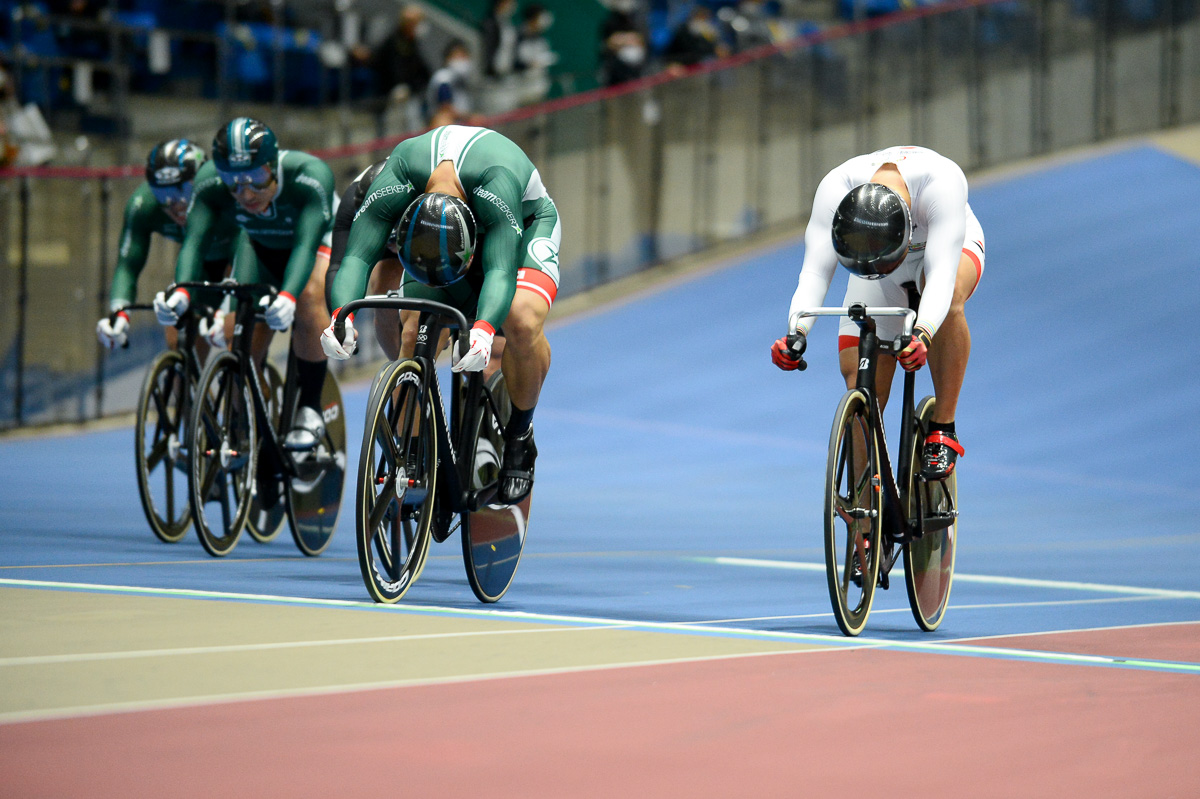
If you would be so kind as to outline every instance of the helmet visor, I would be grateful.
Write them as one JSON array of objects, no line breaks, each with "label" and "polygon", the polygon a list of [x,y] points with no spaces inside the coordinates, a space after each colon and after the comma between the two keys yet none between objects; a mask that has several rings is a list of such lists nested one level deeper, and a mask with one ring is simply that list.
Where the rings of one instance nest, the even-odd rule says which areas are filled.
[{"label": "helmet visor", "polygon": [[191,199],[193,188],[193,183],[189,181],[184,183],[171,186],[151,186],[151,191],[159,204],[165,206],[170,205],[187,204]]},{"label": "helmet visor", "polygon": [[254,169],[234,172],[217,169],[218,174],[221,180],[228,189],[235,193],[243,188],[249,188],[256,191],[260,191],[267,188],[274,179],[273,173],[269,165],[264,164]]}]

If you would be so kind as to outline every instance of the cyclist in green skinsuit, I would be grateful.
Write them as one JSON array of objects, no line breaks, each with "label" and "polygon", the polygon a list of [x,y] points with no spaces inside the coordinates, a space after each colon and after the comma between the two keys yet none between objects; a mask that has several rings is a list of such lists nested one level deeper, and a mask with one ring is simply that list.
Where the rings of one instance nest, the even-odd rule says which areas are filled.
[{"label": "cyclist in green skinsuit", "polygon": [[[394,230],[405,275],[400,289],[403,296],[427,298],[450,304],[474,318],[469,349],[453,366],[454,371],[482,371],[490,361],[494,336],[502,329],[505,345],[502,367],[514,409],[503,435],[506,441],[499,500],[516,504],[531,490],[536,449],[532,433],[532,415],[550,364],[550,348],[542,327],[558,289],[558,252],[562,233],[557,211],[531,161],[517,145],[499,133],[485,128],[445,126],[399,144],[372,185],[352,225],[348,246],[332,289],[332,305],[337,308],[364,295],[369,274]],[[345,360],[354,352],[356,335],[351,321],[343,343],[338,343],[330,324],[320,341],[329,356]],[[412,354],[415,341],[415,312],[402,313],[401,356]]]},{"label": "cyclist in green skinsuit", "polygon": [[[104,317],[97,323],[97,334],[101,344],[110,349],[127,343],[129,316],[122,309],[136,301],[137,280],[145,266],[153,234],[158,234],[177,243],[181,242],[196,175],[206,158],[204,151],[194,143],[185,139],[163,141],[150,151],[145,168],[146,182],[138,186],[126,204],[117,262],[110,290],[110,306],[116,317]],[[204,254],[202,268],[207,280],[220,281],[227,273],[239,234],[237,227],[231,222],[216,229]],[[223,330],[206,319],[201,321],[202,334],[217,346],[223,346]],[[177,347],[177,330],[172,326],[164,329],[168,345],[172,350]],[[218,297],[208,299],[210,304],[220,303]]]},{"label": "cyclist in green skinsuit", "polygon": [[[294,426],[283,442],[287,448],[300,451],[314,448],[325,432],[320,400],[327,364],[319,342],[320,331],[330,323],[324,300],[324,277],[328,263],[330,236],[336,203],[333,172],[322,160],[301,151],[279,150],[274,133],[260,121],[240,116],[221,127],[213,141],[213,159],[200,169],[176,270],[177,282],[201,279],[201,255],[215,231],[230,221],[246,232],[250,246],[239,251],[234,277],[241,283],[269,283],[281,289],[272,303],[264,297],[266,324],[254,330],[253,349],[256,358],[264,359],[273,331],[282,331],[296,323],[291,343],[297,357],[298,406]],[[160,293],[154,300],[160,323],[169,324],[189,303],[187,291],[177,290],[166,298]]]}]

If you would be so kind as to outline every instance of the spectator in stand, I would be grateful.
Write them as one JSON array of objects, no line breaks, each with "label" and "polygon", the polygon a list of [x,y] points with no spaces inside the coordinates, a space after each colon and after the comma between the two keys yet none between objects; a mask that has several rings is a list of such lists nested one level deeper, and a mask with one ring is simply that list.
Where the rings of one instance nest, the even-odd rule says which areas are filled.
[{"label": "spectator in stand", "polygon": [[704,5],[697,5],[693,9],[686,23],[679,28],[671,40],[664,54],[669,69],[678,70],[696,65],[706,60],[726,57],[729,53],[729,48],[721,41],[711,8]]},{"label": "spectator in stand", "polygon": [[397,25],[391,34],[378,45],[370,55],[369,64],[376,77],[376,90],[386,103],[401,104],[412,98],[419,98],[429,84],[431,76],[430,69],[420,51],[419,42],[426,31],[423,12],[419,6],[409,4],[403,7],[399,13]]},{"label": "spectator in stand", "polygon": [[449,43],[444,52],[443,66],[430,79],[427,94],[427,105],[430,112],[429,127],[437,127],[450,124],[466,124],[472,115],[474,104],[469,85],[473,70],[473,61],[469,50],[463,42],[456,40]]},{"label": "spectator in stand", "polygon": [[765,0],[742,0],[735,6],[725,6],[717,15],[727,24],[735,49],[740,52],[771,44],[783,37],[779,29],[778,11],[772,9]]},{"label": "spectator in stand", "polygon": [[648,57],[648,37],[638,0],[610,0],[610,10],[601,30],[601,57],[602,79],[604,85],[611,86],[639,78],[645,73]]},{"label": "spectator in stand", "polygon": [[517,68],[524,71],[544,70],[556,63],[559,56],[551,49],[546,33],[553,23],[554,15],[538,2],[525,7],[522,12],[522,22],[518,32],[516,63]]},{"label": "spectator in stand", "polygon": [[539,3],[532,3],[521,10],[522,22],[519,29],[516,56],[516,67],[521,77],[521,90],[519,100],[522,104],[535,103],[545,99],[550,90],[549,68],[558,61],[558,54],[553,51],[546,36],[547,31],[553,23],[553,14]]},{"label": "spectator in stand", "polygon": [[512,20],[517,8],[517,0],[493,0],[489,14],[482,24],[483,54],[483,71],[488,78],[504,78],[514,72],[518,37],[518,31]]},{"label": "spectator in stand", "polygon": [[19,110],[19,105],[16,99],[15,87],[3,64],[0,64],[0,168],[10,166],[15,163],[19,151],[19,147],[15,136],[9,131],[7,119]]}]

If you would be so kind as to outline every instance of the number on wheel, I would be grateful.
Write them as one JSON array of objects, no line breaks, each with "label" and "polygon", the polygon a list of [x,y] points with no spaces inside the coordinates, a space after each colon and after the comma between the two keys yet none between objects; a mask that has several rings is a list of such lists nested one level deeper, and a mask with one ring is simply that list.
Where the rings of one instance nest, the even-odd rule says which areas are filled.
[{"label": "number on wheel", "polygon": [[235,547],[249,515],[258,444],[254,409],[249,387],[241,380],[237,356],[230,352],[221,352],[210,362],[201,379],[195,397],[189,435],[189,484],[194,521],[203,546],[213,556],[223,556]]},{"label": "number on wheel", "polygon": [[870,612],[877,581],[881,555],[882,501],[879,474],[879,443],[872,428],[867,397],[862,391],[855,389],[846,393],[838,407],[831,433],[827,466],[825,514],[825,553],[829,593],[836,621],[845,635],[856,636],[863,630]]},{"label": "number on wheel", "polygon": [[430,546],[437,475],[437,440],[432,414],[433,400],[430,392],[421,393],[421,366],[413,360],[386,366],[370,397],[360,457],[356,502],[356,539],[361,570],[368,592],[379,603],[394,603],[401,598],[421,573]]},{"label": "number on wheel", "polygon": [[187,482],[186,453],[185,447],[187,394],[189,390],[184,357],[177,351],[168,351],[159,355],[151,365],[143,384],[137,410],[135,440],[138,488],[144,512],[151,529],[158,538],[167,543],[178,542],[186,535],[191,519]]}]

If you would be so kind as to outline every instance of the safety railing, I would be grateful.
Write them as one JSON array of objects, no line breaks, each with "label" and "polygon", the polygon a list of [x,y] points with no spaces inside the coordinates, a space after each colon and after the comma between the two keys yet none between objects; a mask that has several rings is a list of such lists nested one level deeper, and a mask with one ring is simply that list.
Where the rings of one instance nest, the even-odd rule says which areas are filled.
[{"label": "safety railing", "polygon": [[[518,142],[537,164],[563,219],[562,297],[680,256],[769,229],[800,229],[819,180],[829,168],[855,154],[902,142],[933,147],[971,171],[1110,138],[1200,121],[1200,21],[1195,4],[1178,0],[961,0],[847,25],[677,74],[663,74],[610,90],[600,90],[513,112],[484,122]],[[148,320],[135,328],[130,349],[106,354],[95,344],[94,323],[105,311],[125,201],[140,179],[140,169],[80,170],[42,169],[0,171],[0,428],[86,418],[131,409],[144,365],[163,345],[161,332]],[[385,155],[399,139],[390,138],[323,151],[342,188],[361,167]],[[143,299],[171,281],[176,245],[157,240],[139,286]]]}]

